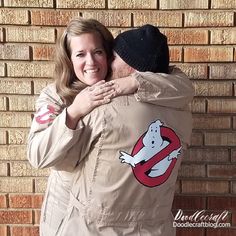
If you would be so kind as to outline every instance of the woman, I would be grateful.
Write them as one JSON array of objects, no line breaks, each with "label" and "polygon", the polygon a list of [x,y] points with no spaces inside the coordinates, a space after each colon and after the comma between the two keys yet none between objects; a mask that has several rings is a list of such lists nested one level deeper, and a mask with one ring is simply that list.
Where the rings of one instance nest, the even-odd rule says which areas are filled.
[{"label": "woman", "polygon": [[[41,168],[52,167],[45,196],[41,215],[40,232],[41,236],[52,236],[56,234],[64,217],[68,203],[71,184],[75,169],[78,165],[80,160],[80,150],[76,146],[78,139],[84,135],[88,135],[88,130],[82,128],[77,124],[79,120],[97,106],[108,103],[114,95],[119,95],[117,91],[117,84],[123,93],[131,93],[141,86],[142,91],[145,95],[145,85],[149,90],[153,83],[138,83],[132,76],[129,81],[128,78],[118,80],[105,83],[109,75],[109,67],[112,56],[112,46],[113,38],[110,32],[100,23],[95,20],[75,19],[69,23],[57,46],[57,52],[55,72],[55,83],[48,85],[42,92],[36,104],[36,112],[30,132],[28,144],[28,158],[31,164],[37,168]],[[141,82],[145,74],[134,76]],[[171,89],[176,87],[170,85]],[[161,91],[160,86],[157,91]],[[167,90],[166,84],[164,89]]]},{"label": "woman", "polygon": [[[115,84],[113,81],[105,82],[110,74],[110,63],[113,56],[112,49],[113,37],[106,27],[99,22],[93,19],[80,19],[71,20],[57,44],[57,53],[55,66],[54,83],[49,85],[43,89],[36,103],[36,112],[30,132],[28,146],[28,158],[31,164],[37,168],[41,168],[52,167],[48,182],[47,188],[42,209],[40,228],[40,234],[44,236],[51,236],[55,235],[65,213],[69,197],[69,192],[74,168],[79,160],[79,153],[74,153],[73,158],[68,158],[67,152],[74,152],[76,143],[71,137],[75,135],[76,123],[71,122],[74,117],[78,120],[97,106],[108,103],[111,97],[118,95],[117,91],[118,85],[122,85],[121,90],[127,93],[137,89],[137,84],[130,82],[130,88],[126,80],[127,86],[120,81]],[[60,145],[63,147],[57,154],[57,163],[51,162],[51,156],[54,156],[54,149]],[[70,165],[66,169],[62,166],[63,171],[58,170],[60,162],[67,158]],[[55,128],[58,130],[57,136],[65,137],[61,142],[65,144],[57,143],[57,139],[52,132]],[[39,152],[44,144],[43,140],[48,140],[43,152]],[[37,158],[32,150],[37,150],[39,155]],[[57,167],[55,171],[53,167]]]},{"label": "woman", "polygon": [[[53,152],[45,153],[41,153],[42,160],[36,160],[31,153],[31,141],[40,148],[41,140],[49,137],[48,149],[54,146],[53,140],[54,138],[51,132],[52,128],[56,126],[63,120],[58,131],[68,133],[73,132],[68,128],[76,128],[67,126],[71,116],[75,114],[79,117],[85,115],[95,107],[107,103],[114,92],[114,86],[112,82],[104,83],[109,73],[109,67],[112,56],[112,51],[113,35],[101,24],[95,20],[76,19],[71,21],[61,37],[57,45],[57,53],[55,71],[55,83],[48,85],[42,92],[36,104],[36,114],[30,131],[28,157],[32,165],[38,168],[48,167],[48,160]],[[69,169],[68,172],[64,171],[55,171],[52,169],[49,179],[46,194],[43,205],[41,219],[40,230],[41,235],[55,235],[58,228],[65,213],[69,194],[70,182],[73,175],[73,169]],[[66,158],[66,152],[69,151],[74,144],[65,139],[68,144],[67,149],[57,158],[62,159]],[[76,156],[72,163],[75,165],[79,158]],[[56,99],[51,97],[52,92],[57,94]],[[86,85],[90,87],[85,89]]]}]

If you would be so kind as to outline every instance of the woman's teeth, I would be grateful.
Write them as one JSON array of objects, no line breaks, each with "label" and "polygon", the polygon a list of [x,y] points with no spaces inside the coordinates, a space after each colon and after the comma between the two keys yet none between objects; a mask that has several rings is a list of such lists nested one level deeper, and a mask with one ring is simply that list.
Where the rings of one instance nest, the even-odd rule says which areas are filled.
[{"label": "woman's teeth", "polygon": [[98,67],[97,69],[93,69],[85,70],[86,73],[92,73],[90,74],[98,72]]}]

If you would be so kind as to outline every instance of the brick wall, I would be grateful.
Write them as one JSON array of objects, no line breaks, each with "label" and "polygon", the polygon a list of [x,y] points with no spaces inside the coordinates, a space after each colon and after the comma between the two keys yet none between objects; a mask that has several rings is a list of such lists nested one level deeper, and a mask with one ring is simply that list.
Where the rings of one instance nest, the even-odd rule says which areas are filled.
[{"label": "brick wall", "polygon": [[41,89],[50,81],[54,66],[52,61],[56,39],[69,20],[75,16],[94,17],[110,28],[114,35],[128,28],[139,26],[145,23],[156,24],[168,37],[170,48],[171,61],[185,71],[191,79],[195,88],[195,98],[191,105],[194,123],[191,148],[182,165],[176,187],[176,195],[173,208],[174,213],[179,207],[188,213],[203,209],[208,209],[214,211],[228,210],[230,213],[228,221],[233,225],[230,229],[178,228],[178,236],[231,236],[236,235],[236,102],[235,94],[236,68],[235,62],[236,58],[236,0],[134,0],[130,1],[120,0],[79,0],[0,0],[0,11],[0,236],[38,236],[38,229],[40,209],[49,171],[45,170],[36,171],[27,163],[25,146],[34,107],[34,102]]}]

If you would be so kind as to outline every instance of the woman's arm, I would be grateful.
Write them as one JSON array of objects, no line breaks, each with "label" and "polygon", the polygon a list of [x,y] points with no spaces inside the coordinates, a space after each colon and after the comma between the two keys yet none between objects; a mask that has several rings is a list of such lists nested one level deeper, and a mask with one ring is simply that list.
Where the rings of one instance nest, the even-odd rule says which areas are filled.
[{"label": "woman's arm", "polygon": [[[54,85],[50,85],[42,91],[39,98],[36,103],[36,112],[32,124],[28,139],[28,143],[27,156],[30,163],[36,168],[44,168],[57,165],[60,162],[67,157],[68,152],[78,141],[84,133],[84,124],[80,120],[80,118],[76,117],[76,123],[73,123],[72,128],[68,122],[68,108],[65,108],[57,93]],[[81,113],[81,117],[97,106],[109,102],[109,95],[113,89],[111,91],[106,87],[105,92],[103,88],[96,90],[92,89],[94,92],[99,93],[99,97],[89,92],[80,92],[84,95],[80,97],[82,100],[76,101],[83,105],[81,107],[77,103],[77,107],[82,109],[85,106]],[[83,100],[85,96],[87,100],[91,99],[92,103],[84,103]],[[73,158],[74,163],[69,164],[75,166],[79,159]]]},{"label": "woman's arm", "polygon": [[174,68],[170,74],[157,73],[147,72],[136,72],[128,77],[114,80],[118,91],[120,96],[121,95],[133,93],[137,100],[141,102],[146,102],[162,106],[179,109],[185,109],[186,107],[193,98],[194,94],[194,90],[191,81],[187,77],[180,69]]},{"label": "woman's arm", "polygon": [[114,82],[112,81],[109,82],[101,81],[91,86],[86,88],[79,93],[75,98],[73,102],[67,109],[66,119],[66,123],[67,127],[74,130],[76,127],[78,122],[82,117],[86,115],[96,107],[107,103],[110,102],[110,98],[114,96],[115,92],[114,86]]}]

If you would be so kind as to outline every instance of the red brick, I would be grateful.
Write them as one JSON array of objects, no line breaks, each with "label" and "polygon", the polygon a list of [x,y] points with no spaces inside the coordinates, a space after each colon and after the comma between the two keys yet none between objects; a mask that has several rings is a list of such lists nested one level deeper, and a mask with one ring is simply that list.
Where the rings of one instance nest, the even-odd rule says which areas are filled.
[{"label": "red brick", "polygon": [[31,94],[31,82],[29,81],[22,81],[17,79],[7,78],[1,78],[0,83],[0,93],[15,94]]},{"label": "red brick", "polygon": [[39,0],[35,1],[27,0],[4,0],[4,6],[11,7],[15,7],[19,8],[21,7],[25,8],[27,5],[27,8],[41,7],[42,8],[53,8],[53,0]]},{"label": "red brick", "polygon": [[196,196],[175,196],[174,199],[172,209],[194,210],[194,209],[198,210],[201,209],[205,209],[206,207],[206,197]]},{"label": "red brick", "polygon": [[43,25],[62,26],[66,26],[72,18],[78,17],[79,16],[79,12],[77,11],[73,11],[69,10],[63,11],[45,10],[41,10],[43,9],[39,10],[32,10],[31,13],[32,25]]},{"label": "red brick", "polygon": [[232,28],[228,29],[215,29],[211,30],[211,44],[220,44],[224,45],[229,44],[236,44],[236,30],[235,28]]},{"label": "red brick", "polygon": [[7,226],[0,226],[0,235],[3,236],[7,236]]},{"label": "red brick", "polygon": [[234,13],[230,11],[226,12],[216,11],[218,12],[212,11],[204,11],[192,12],[186,11],[184,20],[185,18],[184,26],[187,27],[197,27],[201,26],[202,27],[206,26],[210,27],[223,26],[233,26],[234,24]]},{"label": "red brick", "polygon": [[220,81],[222,82],[204,81],[193,81],[193,85],[195,89],[195,96],[232,96],[233,94],[233,86],[232,82],[226,82]]},{"label": "red brick", "polygon": [[235,113],[236,111],[236,99],[225,99],[221,98],[223,99],[209,99],[207,100],[208,106],[208,112],[211,113]]},{"label": "red brick", "polygon": [[179,171],[179,177],[205,177],[206,175],[206,169],[205,165],[197,164],[182,164]]},{"label": "red brick", "polygon": [[31,193],[33,190],[32,178],[26,177],[0,177],[0,192],[5,193]]},{"label": "red brick", "polygon": [[18,96],[20,95],[9,95],[8,97],[9,107],[9,111],[14,111],[23,112],[21,111],[30,112],[35,111],[35,102],[37,98],[38,97],[33,96],[25,95]]},{"label": "red brick", "polygon": [[0,151],[1,155],[0,156],[0,160],[10,160],[8,161],[17,160],[25,160],[26,158],[26,147],[25,147],[22,145],[0,145]]},{"label": "red brick", "polygon": [[236,65],[235,63],[233,64],[217,64],[209,65],[209,71],[210,69],[209,78],[212,79],[222,79],[220,80],[229,79],[235,79],[236,69]]},{"label": "red brick", "polygon": [[34,45],[33,48],[33,60],[54,60],[55,56],[55,47],[51,45]]},{"label": "red brick", "polygon": [[235,227],[236,225],[236,214],[235,210],[232,214],[232,226]]},{"label": "red brick", "polygon": [[169,45],[177,45],[181,44],[181,45],[185,44],[189,45],[194,44],[194,45],[199,44],[208,44],[208,30],[200,29],[201,30],[193,29],[195,30],[189,29],[165,29],[161,31],[167,36]]},{"label": "red brick", "polygon": [[193,132],[192,134],[191,141],[191,145],[194,146],[202,146],[203,144],[203,135],[204,134],[200,133]]},{"label": "red brick", "polygon": [[157,1],[153,0],[148,0],[142,1],[144,0],[127,1],[120,1],[108,0],[108,9],[156,9],[157,7]]},{"label": "red brick", "polygon": [[176,231],[176,236],[205,236],[205,229],[199,228],[201,229],[197,228],[177,228]]},{"label": "red brick", "polygon": [[87,11],[82,12],[83,17],[86,18],[92,18],[96,19],[103,24],[110,27],[131,27],[131,11],[110,11],[112,10],[90,11],[89,10]]},{"label": "red brick", "polygon": [[5,195],[0,195],[0,208],[7,208],[7,196]]},{"label": "red brick", "polygon": [[214,146],[236,146],[236,137],[235,133],[227,132],[228,133],[224,132],[220,133],[205,133],[205,145]]},{"label": "red brick", "polygon": [[11,236],[39,236],[39,227],[29,226],[22,227],[18,226],[13,226],[11,229]]},{"label": "red brick", "polygon": [[7,144],[7,134],[6,130],[0,130],[0,144],[2,144],[0,145]]},{"label": "red brick", "polygon": [[3,28],[0,28],[0,42],[3,42],[4,38],[4,32]]},{"label": "red brick", "polygon": [[[8,110],[7,103],[7,97],[3,96],[0,95],[0,111],[7,111]],[[3,165],[5,165],[5,163],[0,163]],[[2,175],[2,173],[0,170],[0,175]],[[1,170],[1,166],[0,168]]]},{"label": "red brick", "polygon": [[19,211],[10,210],[6,211],[0,211],[0,224],[31,224],[32,222],[32,211],[28,211],[24,210],[25,211]]},{"label": "red brick", "polygon": [[232,147],[231,152],[231,160],[232,162],[236,162],[236,149],[233,149]]},{"label": "red brick", "polygon": [[14,145],[28,144],[27,143],[29,133],[29,129],[12,129],[8,131],[8,140],[9,144]]},{"label": "red brick", "polygon": [[168,11],[170,12],[160,11],[148,11],[142,10],[144,11],[133,11],[134,17],[134,25],[135,27],[144,25],[145,24],[151,24],[155,25],[159,27],[181,27],[182,25],[182,13],[180,12]]},{"label": "red brick", "polygon": [[30,58],[29,52],[30,52],[29,46],[23,45],[8,45],[4,44],[6,45],[0,45],[0,59],[9,60],[29,60]]},{"label": "red brick", "polygon": [[232,188],[231,192],[234,194],[236,194],[236,181],[232,181]]},{"label": "red brick", "polygon": [[215,148],[190,148],[189,151],[189,158],[185,158],[184,161],[189,162],[187,161],[196,162],[203,162],[205,163],[214,162],[218,163],[227,162],[229,161],[229,151],[226,147],[225,149],[221,148],[222,149],[218,148],[214,147]]},{"label": "red brick", "polygon": [[222,196],[224,197],[216,196],[209,196],[207,199],[207,201],[208,209],[215,210],[223,210],[232,211],[236,211],[236,197]]},{"label": "red brick", "polygon": [[41,214],[41,210],[34,210],[34,216],[35,222],[33,223],[39,225],[40,221]]},{"label": "red brick", "polygon": [[40,177],[42,178],[35,178],[34,184],[35,186],[34,185],[35,191],[35,193],[45,193],[47,185],[48,179],[48,178],[43,177],[45,178]]},{"label": "red brick", "polygon": [[27,113],[6,112],[1,112],[0,115],[1,119],[0,120],[0,127],[30,127],[31,123],[32,123],[31,114]]},{"label": "red brick", "polygon": [[50,77],[53,75],[54,69],[54,63],[50,62],[39,62],[21,62],[17,63],[13,62],[8,62],[7,65],[8,76],[11,77],[34,77],[38,78],[39,77]]},{"label": "red brick", "polygon": [[207,233],[206,236],[235,236],[236,234],[236,229],[234,228],[220,228],[216,229],[207,229]]},{"label": "red brick", "polygon": [[191,79],[208,79],[208,68],[206,64],[193,64],[189,63],[187,64],[178,64],[177,68],[178,67]]},{"label": "red brick", "polygon": [[160,0],[160,9],[171,9],[169,10],[178,9],[207,9],[208,7],[208,2],[203,0],[196,1],[188,0],[183,1],[181,0],[174,0],[176,1],[170,0]]},{"label": "red brick", "polygon": [[228,62],[233,61],[233,47],[211,47],[207,46],[209,47],[186,47],[184,50],[184,61],[187,62]]},{"label": "red brick", "polygon": [[41,92],[43,88],[44,88],[49,84],[53,82],[53,81],[52,77],[50,80],[50,78],[48,79],[35,79],[33,80],[34,90],[33,89],[34,93],[35,94],[39,95]]},{"label": "red brick", "polygon": [[235,9],[236,7],[236,1],[234,0],[211,0],[211,8],[216,9]]},{"label": "red brick", "polygon": [[204,99],[198,98],[194,98],[190,105],[191,112],[194,113],[206,113],[206,100]]},{"label": "red brick", "polygon": [[193,128],[196,129],[230,129],[231,127],[231,117],[229,116],[221,117],[223,116],[210,116],[196,115],[194,116],[193,117]]},{"label": "red brick", "polygon": [[48,168],[36,170],[36,169],[32,167],[28,161],[24,162],[20,161],[22,162],[11,162],[10,165],[10,175],[13,176],[20,176],[24,177],[29,176],[29,177],[36,176],[48,176],[50,171]]},{"label": "red brick", "polygon": [[170,48],[169,46],[170,60],[172,62],[178,62],[182,61],[182,48],[180,47],[175,47],[171,46]]},{"label": "red brick", "polygon": [[220,164],[222,165],[208,165],[208,176],[211,177],[220,177],[231,178],[235,178],[236,176],[236,165],[231,165],[233,164],[228,165],[224,165]]},{"label": "red brick", "polygon": [[30,26],[32,27],[23,27],[19,26],[21,27],[10,27],[6,28],[6,41],[9,42],[17,42],[24,43],[28,42],[41,43],[55,43],[55,30],[54,28],[38,27]]},{"label": "red brick", "polygon": [[5,76],[6,72],[6,64],[1,62],[0,63],[0,75],[1,77]]},{"label": "red brick", "polygon": [[42,203],[43,199],[43,195],[10,195],[9,204],[11,208],[41,208]]},{"label": "red brick", "polygon": [[[234,61],[236,61],[236,55],[235,50],[236,52],[236,47],[234,47]],[[234,62],[234,64],[235,64],[235,63]]]},{"label": "red brick", "polygon": [[229,193],[229,182],[227,181],[220,181],[196,180],[182,180],[182,193],[195,194],[224,194]]},{"label": "red brick", "polygon": [[105,8],[105,1],[103,0],[89,0],[91,1],[83,0],[78,1],[72,0],[56,0],[57,4],[56,7],[59,8],[73,8],[77,9],[90,8],[96,9],[101,8]]},{"label": "red brick", "polygon": [[28,25],[29,21],[28,11],[26,10],[7,9],[2,8],[0,10],[0,24],[9,24],[20,25],[25,24],[23,25]]},{"label": "red brick", "polygon": [[233,128],[235,131],[236,127],[236,117],[234,115],[233,120]]},{"label": "red brick", "polygon": [[5,177],[3,176],[8,176],[8,172],[9,166],[8,168],[8,163],[4,162],[0,162],[0,176]]}]

